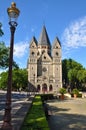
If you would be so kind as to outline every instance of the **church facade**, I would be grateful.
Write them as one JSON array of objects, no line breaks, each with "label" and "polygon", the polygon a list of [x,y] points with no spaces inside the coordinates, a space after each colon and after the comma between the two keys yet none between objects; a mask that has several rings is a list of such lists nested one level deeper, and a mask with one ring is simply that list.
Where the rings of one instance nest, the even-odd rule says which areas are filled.
[{"label": "church facade", "polygon": [[27,68],[28,72],[28,90],[31,91],[36,91],[40,93],[51,93],[58,92],[59,90],[62,86],[62,70],[61,49],[61,45],[59,39],[58,40],[57,36],[52,44],[52,47],[47,33],[46,27],[44,26],[43,25],[42,31],[39,38],[39,41],[37,41],[35,37],[33,37],[30,43],[29,51],[30,51],[28,62]]}]

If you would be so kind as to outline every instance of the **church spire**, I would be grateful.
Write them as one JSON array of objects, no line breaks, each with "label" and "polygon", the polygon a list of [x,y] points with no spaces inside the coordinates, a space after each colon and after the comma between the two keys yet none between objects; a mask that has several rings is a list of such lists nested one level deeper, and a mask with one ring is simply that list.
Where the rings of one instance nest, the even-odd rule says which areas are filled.
[{"label": "church spire", "polygon": [[45,26],[43,26],[42,31],[40,35],[38,44],[41,45],[46,45],[50,47],[51,47],[50,41],[46,30]]}]

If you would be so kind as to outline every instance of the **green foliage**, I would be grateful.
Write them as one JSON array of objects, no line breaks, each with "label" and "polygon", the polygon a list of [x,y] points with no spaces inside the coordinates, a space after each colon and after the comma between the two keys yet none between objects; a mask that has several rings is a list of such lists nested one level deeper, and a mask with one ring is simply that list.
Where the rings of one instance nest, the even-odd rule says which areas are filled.
[{"label": "green foliage", "polygon": [[13,84],[12,85],[14,90],[16,90],[20,88],[25,90],[27,87],[28,79],[27,70],[25,69],[14,69],[13,72]]},{"label": "green foliage", "polygon": [[77,78],[77,71],[74,67],[73,69],[70,69],[68,73],[69,82],[70,81],[75,82]]},{"label": "green foliage", "polygon": [[[1,42],[0,45],[0,68],[8,68],[9,64],[9,50],[10,52],[9,47],[6,47],[4,43],[5,42]],[[13,68],[19,68],[15,61],[13,61]]]},{"label": "green foliage", "polygon": [[73,97],[75,93],[77,96],[77,97],[81,98],[82,97],[82,93],[80,92],[79,91],[77,88],[75,88],[73,89],[71,94],[72,94]]},{"label": "green foliage", "polygon": [[67,59],[64,59],[62,62],[62,76],[63,82],[64,80],[66,84],[68,81],[68,75],[67,77],[68,73],[68,68],[67,63]]},{"label": "green foliage", "polygon": [[40,94],[42,102],[45,102],[43,101],[54,99],[54,98],[53,94]]},{"label": "green foliage", "polygon": [[[25,90],[27,86],[28,80],[27,70],[25,69],[15,69],[11,72],[13,73],[12,76],[13,74],[12,81],[12,90],[19,90],[17,89],[21,88]],[[5,89],[7,86],[8,75],[8,71],[6,72],[2,72],[0,75],[0,88]]]},{"label": "green foliage", "polygon": [[[72,76],[74,74],[74,76],[76,77],[76,71],[78,71],[84,69],[83,66],[81,64],[71,59],[65,59],[62,62],[63,81],[65,79],[66,82],[68,82],[70,78],[69,78],[70,76],[68,76],[68,73],[72,73],[73,72]],[[69,71],[72,71],[72,72]],[[69,75],[71,75],[69,74]],[[75,72],[75,73],[74,73]]]},{"label": "green foliage", "polygon": [[72,92],[73,94],[77,94],[78,95],[79,94],[79,90],[76,88],[74,88]]},{"label": "green foliage", "polygon": [[[9,54],[10,50],[9,47],[6,47],[4,42],[0,42],[0,66],[1,70],[3,68],[8,68],[9,64]],[[4,34],[1,28],[2,26],[1,22],[0,25],[0,36],[2,36]],[[15,61],[13,61],[13,67],[15,68],[19,68]]]},{"label": "green foliage", "polygon": [[63,95],[68,92],[66,90],[65,88],[64,88],[60,88],[59,92]]},{"label": "green foliage", "polygon": [[4,34],[2,30],[2,25],[0,21],[0,36],[2,36]]},{"label": "green foliage", "polygon": [[46,119],[42,104],[41,97],[40,96],[36,96],[33,101],[32,107],[31,108],[27,114],[27,116],[26,116],[21,128],[21,130],[33,130],[37,129],[38,130],[38,129],[43,130],[49,130],[48,123]]},{"label": "green foliage", "polygon": [[78,93],[78,96],[76,97],[82,98],[82,93]]},{"label": "green foliage", "polygon": [[2,41],[0,44],[0,68],[3,68],[1,67],[6,68],[4,67],[8,66],[8,59],[9,51],[9,47],[8,49]]},{"label": "green foliage", "polygon": [[82,75],[82,79],[83,83],[86,83],[86,70],[83,70]]},{"label": "green foliage", "polygon": [[6,89],[7,88],[7,84],[8,74],[7,72],[4,72],[0,74],[0,89]]},{"label": "green foliage", "polygon": [[62,75],[63,83],[64,87],[67,87],[67,85],[71,85],[70,86],[72,90],[75,86],[76,87],[79,89],[82,89],[83,84],[85,87],[86,79],[86,69],[79,63],[71,59],[64,59],[62,62]]}]

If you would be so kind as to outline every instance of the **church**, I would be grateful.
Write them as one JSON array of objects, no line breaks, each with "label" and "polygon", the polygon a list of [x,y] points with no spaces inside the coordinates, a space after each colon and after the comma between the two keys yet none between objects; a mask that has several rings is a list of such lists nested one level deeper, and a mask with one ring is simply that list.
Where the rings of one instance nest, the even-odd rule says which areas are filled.
[{"label": "church", "polygon": [[61,44],[58,38],[56,37],[53,43],[51,44],[49,39],[47,31],[45,26],[43,26],[40,35],[38,42],[34,36],[33,37],[30,43],[29,50],[29,55],[27,67],[28,75],[28,91],[35,91],[41,93],[54,93],[58,92],[61,87],[62,87],[62,62],[61,57],[62,59],[61,52]]}]

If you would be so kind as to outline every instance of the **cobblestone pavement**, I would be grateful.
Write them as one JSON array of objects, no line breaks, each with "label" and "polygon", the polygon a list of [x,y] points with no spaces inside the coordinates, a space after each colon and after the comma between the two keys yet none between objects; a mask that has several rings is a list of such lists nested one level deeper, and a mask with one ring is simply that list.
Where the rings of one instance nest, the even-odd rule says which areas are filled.
[{"label": "cobblestone pavement", "polygon": [[50,130],[86,130],[86,98],[75,98],[77,99],[70,98],[72,99],[62,100],[64,101],[58,100],[48,101],[47,103],[51,113],[51,116],[49,118],[48,123],[49,121]]}]

